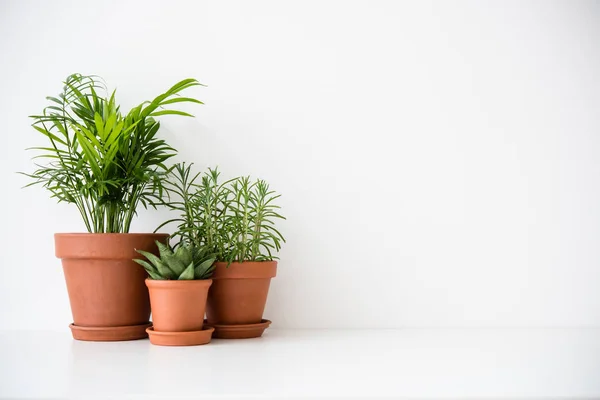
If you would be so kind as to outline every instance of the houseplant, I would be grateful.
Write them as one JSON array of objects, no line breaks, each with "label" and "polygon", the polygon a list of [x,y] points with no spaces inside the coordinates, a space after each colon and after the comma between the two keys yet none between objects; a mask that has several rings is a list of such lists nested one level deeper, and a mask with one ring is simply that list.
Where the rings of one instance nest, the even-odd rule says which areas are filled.
[{"label": "houseplant", "polygon": [[63,91],[56,97],[47,97],[51,104],[39,115],[32,116],[34,129],[45,137],[48,142],[47,146],[31,148],[40,153],[34,158],[48,161],[45,165],[36,164],[37,168],[32,174],[25,174],[33,180],[28,186],[39,184],[46,188],[57,201],[74,204],[79,211],[88,233],[55,233],[55,253],[62,261],[74,322],[71,326],[73,338],[84,340],[128,340],[146,337],[145,329],[149,326],[150,307],[147,288],[144,284],[146,272],[131,260],[136,256],[134,248],[157,253],[155,241],[166,242],[169,235],[128,233],[138,205],[152,205],[151,199],[162,194],[162,181],[168,172],[164,162],[175,155],[175,150],[157,136],[161,124],[154,118],[164,115],[192,116],[177,109],[163,108],[184,102],[201,103],[195,99],[178,95],[185,89],[200,85],[195,79],[185,79],[151,101],[146,101],[123,114],[116,102],[114,90],[109,96],[102,80],[98,77],[73,74],[65,79]]},{"label": "houseplant", "polygon": [[210,327],[203,329],[206,302],[209,288],[212,282],[210,278],[214,269],[215,255],[206,247],[180,242],[175,250],[160,242],[156,242],[159,252],[159,257],[149,252],[138,250],[147,260],[134,259],[134,261],[143,266],[150,277],[145,281],[149,291],[152,311],[153,327],[147,329],[151,342],[158,345],[194,345],[205,344],[209,342],[214,329]]},{"label": "houseplant", "polygon": [[165,192],[171,196],[165,203],[170,208],[179,212],[180,216],[164,223],[178,222],[178,233],[191,242],[211,248],[217,257],[212,285],[209,292],[206,312],[208,323],[215,327],[214,337],[229,338],[260,337],[271,321],[262,319],[271,279],[276,276],[277,260],[276,253],[280,248],[284,238],[275,226],[275,221],[284,218],[279,212],[279,206],[275,204],[279,195],[269,189],[269,185],[263,180],[251,181],[249,177],[239,177],[219,184],[219,171],[211,169],[202,175],[191,173],[191,166],[183,164],[175,167],[170,179],[164,184]]}]

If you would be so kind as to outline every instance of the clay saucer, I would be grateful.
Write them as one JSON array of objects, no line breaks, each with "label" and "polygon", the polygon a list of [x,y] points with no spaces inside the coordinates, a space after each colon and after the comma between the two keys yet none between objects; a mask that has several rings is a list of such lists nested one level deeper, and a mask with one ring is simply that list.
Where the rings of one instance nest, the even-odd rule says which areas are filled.
[{"label": "clay saucer", "polygon": [[272,322],[270,320],[262,319],[260,323],[254,324],[244,324],[234,325],[216,324],[206,325],[214,327],[213,338],[231,339],[237,339],[256,338],[261,337],[264,332]]},{"label": "clay saucer", "polygon": [[129,326],[105,327],[94,327],[78,326],[74,324],[69,325],[74,339],[84,341],[124,341],[142,339],[149,337],[147,336],[146,329],[152,325],[150,322],[145,324]]},{"label": "clay saucer", "polygon": [[153,327],[146,328],[146,332],[148,333],[151,343],[155,345],[170,346],[186,346],[203,345],[210,342],[214,328],[210,326],[204,326],[202,330],[197,331],[175,332],[164,332],[154,331]]}]

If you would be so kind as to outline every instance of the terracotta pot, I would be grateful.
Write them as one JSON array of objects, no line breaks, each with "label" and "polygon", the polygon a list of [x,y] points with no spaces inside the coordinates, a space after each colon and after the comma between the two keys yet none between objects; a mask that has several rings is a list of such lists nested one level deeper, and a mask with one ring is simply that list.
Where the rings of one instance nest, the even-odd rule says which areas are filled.
[{"label": "terracotta pot", "polygon": [[207,297],[212,280],[158,280],[146,279],[146,284],[149,290],[152,310],[153,327],[155,332],[178,332],[201,331],[203,326]]},{"label": "terracotta pot", "polygon": [[277,261],[266,261],[262,262],[255,262],[231,263],[228,268],[226,262],[217,262],[212,278],[214,282],[209,292],[207,306],[207,320],[210,325],[218,325],[256,324],[261,323],[271,279],[276,276]]},{"label": "terracotta pot", "polygon": [[135,250],[144,250],[158,254],[155,240],[167,243],[168,234],[120,234],[60,233],[55,235],[55,254],[62,262],[74,323],[71,327],[74,338],[82,340],[129,340],[147,337],[145,330],[149,325],[150,307],[148,292],[144,282],[147,276],[145,270],[131,259],[141,257]]}]

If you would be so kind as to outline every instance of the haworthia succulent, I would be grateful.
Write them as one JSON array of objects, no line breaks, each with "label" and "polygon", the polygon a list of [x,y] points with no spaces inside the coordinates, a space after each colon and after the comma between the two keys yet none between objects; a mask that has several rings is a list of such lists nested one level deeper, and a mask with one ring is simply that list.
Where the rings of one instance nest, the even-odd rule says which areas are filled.
[{"label": "haworthia succulent", "polygon": [[212,275],[216,258],[215,254],[210,252],[208,248],[194,246],[188,243],[180,243],[175,250],[164,244],[156,241],[159,252],[159,256],[140,250],[136,251],[145,256],[147,260],[133,259],[147,271],[150,278],[158,280],[190,280],[209,279]]}]

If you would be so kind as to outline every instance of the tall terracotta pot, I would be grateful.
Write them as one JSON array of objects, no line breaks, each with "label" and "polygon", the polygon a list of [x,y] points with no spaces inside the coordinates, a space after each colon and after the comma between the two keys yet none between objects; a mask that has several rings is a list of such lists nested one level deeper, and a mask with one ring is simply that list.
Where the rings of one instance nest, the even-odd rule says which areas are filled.
[{"label": "tall terracotta pot", "polygon": [[207,322],[211,325],[245,325],[261,323],[266,302],[271,279],[276,276],[277,261],[249,262],[241,263],[235,262],[228,265],[224,262],[217,262],[213,277],[213,284],[208,294],[207,311]]},{"label": "tall terracotta pot", "polygon": [[143,250],[158,254],[158,250],[155,241],[167,243],[168,234],[143,234],[131,233],[123,234],[57,233],[55,237],[55,252],[57,257],[61,258],[74,322],[71,326],[73,337],[78,340],[105,341],[133,340],[148,337],[145,329],[149,326],[150,306],[148,292],[145,283],[147,275],[143,268],[131,260],[141,257],[135,250]]}]

